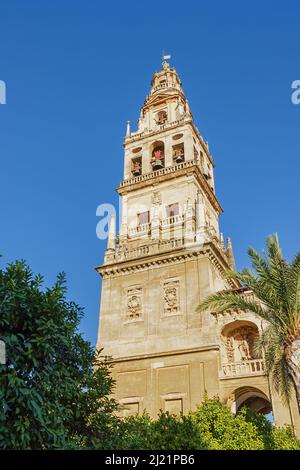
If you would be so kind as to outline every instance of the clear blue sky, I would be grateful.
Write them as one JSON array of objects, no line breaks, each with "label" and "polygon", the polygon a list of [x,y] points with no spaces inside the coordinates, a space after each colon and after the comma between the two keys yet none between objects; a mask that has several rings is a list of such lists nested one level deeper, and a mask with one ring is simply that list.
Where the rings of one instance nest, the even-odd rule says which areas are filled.
[{"label": "clear blue sky", "polygon": [[224,209],[221,219],[221,228],[225,236],[232,235],[237,264],[240,269],[247,264],[246,250],[249,244],[261,250],[268,234],[278,231],[285,254],[289,258],[300,248],[299,237],[300,228],[299,207],[300,106],[291,104],[291,82],[300,78],[300,5],[299,1],[215,1],[111,2],[66,0],[46,1],[0,0],[0,78],[7,84],[7,105],[0,105],[0,147],[1,163],[0,204],[0,251],[3,255],[2,265],[17,258],[26,258],[34,271],[44,274],[49,285],[53,282],[57,273],[63,270],[67,273],[69,297],[85,307],[85,317],[81,326],[83,332],[94,344],[96,340],[100,294],[100,278],[93,268],[102,261],[105,244],[96,238],[96,207],[103,202],[118,203],[114,190],[122,177],[123,165],[122,145],[126,120],[130,119],[135,127],[140,108],[148,92],[152,73],[160,68],[161,49],[172,54],[172,63],[179,73],[199,130],[208,141],[216,164],[216,191]]}]

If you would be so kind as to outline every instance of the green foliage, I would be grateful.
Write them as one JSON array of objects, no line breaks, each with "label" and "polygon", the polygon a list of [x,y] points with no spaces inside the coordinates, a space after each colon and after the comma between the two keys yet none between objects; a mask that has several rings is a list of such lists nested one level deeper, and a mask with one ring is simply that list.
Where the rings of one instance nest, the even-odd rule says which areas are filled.
[{"label": "green foliage", "polygon": [[290,401],[291,391],[294,386],[300,411],[300,388],[298,380],[300,373],[300,365],[296,358],[299,353],[300,327],[300,252],[290,264],[282,256],[277,235],[268,237],[266,249],[261,257],[253,248],[249,248],[248,253],[253,269],[245,269],[241,272],[228,271],[227,275],[228,279],[237,281],[254,293],[253,301],[244,297],[240,292],[227,290],[218,292],[207,297],[198,308],[198,311],[211,310],[217,313],[223,312],[229,309],[238,309],[252,312],[265,321],[267,327],[257,342],[257,351],[265,356],[267,370],[272,378],[275,388],[281,395],[285,402]]},{"label": "green foliage", "polygon": [[119,444],[123,449],[134,450],[142,449],[145,450],[189,450],[204,449],[205,445],[200,434],[196,432],[193,420],[191,415],[183,416],[177,416],[167,413],[161,412],[156,420],[151,420],[147,413],[141,416],[128,418],[124,422],[124,430],[123,439]]},{"label": "green foliage", "polygon": [[192,414],[198,433],[200,433],[206,441],[208,449],[225,450],[260,450],[264,448],[263,441],[256,428],[252,423],[245,420],[244,416],[239,414],[235,415],[224,405],[217,400],[213,400],[205,400],[203,404],[198,408],[196,412]]},{"label": "green foliage", "polygon": [[256,413],[251,410],[243,407],[240,413],[246,421],[251,422],[257,429],[259,434],[263,440],[265,450],[300,450],[300,441],[296,439],[294,435],[291,427],[284,427],[280,428],[276,427],[266,419],[264,415]]},{"label": "green foliage", "polygon": [[160,412],[157,420],[151,420],[147,414],[140,416],[127,418],[121,425],[119,432],[118,449],[131,450],[135,449],[156,450],[199,450],[203,449],[214,450],[293,450],[300,449],[300,441],[294,437],[290,428],[277,428],[266,419],[263,415],[255,413],[248,409],[244,408],[236,415],[231,412],[226,405],[222,404],[218,399],[206,399],[197,409],[186,416],[178,416]]},{"label": "green foliage", "polygon": [[89,342],[84,340],[77,330],[83,311],[73,302],[67,302],[64,275],[60,275],[52,288],[42,289],[43,278],[39,275],[34,277],[29,267],[23,262],[15,262],[0,272],[0,337],[6,344],[7,365],[0,365],[0,449],[34,449],[96,447],[110,447],[114,438],[113,428],[115,419],[112,415],[116,408],[116,403],[108,397],[112,390],[113,384],[107,364],[102,361],[99,353],[95,358],[95,353]]}]

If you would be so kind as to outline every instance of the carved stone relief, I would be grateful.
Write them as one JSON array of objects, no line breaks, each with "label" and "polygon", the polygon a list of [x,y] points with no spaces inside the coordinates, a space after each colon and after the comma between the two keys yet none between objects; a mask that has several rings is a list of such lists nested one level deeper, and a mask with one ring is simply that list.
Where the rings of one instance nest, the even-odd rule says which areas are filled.
[{"label": "carved stone relief", "polygon": [[176,280],[175,281],[171,281],[165,282],[163,286],[164,304],[164,310],[165,314],[169,314],[176,313],[179,311],[179,282],[180,281]]},{"label": "carved stone relief", "polygon": [[233,330],[225,336],[223,334],[222,337],[225,346],[227,357],[227,361],[230,363],[250,360],[256,358],[253,349],[254,339],[257,332],[254,327],[249,326],[245,325],[237,328]]},{"label": "carved stone relief", "polygon": [[153,205],[157,205],[161,204],[161,195],[160,191],[154,191],[152,194],[152,203]]},{"label": "carved stone relief", "polygon": [[128,289],[127,294],[127,320],[135,320],[141,318],[142,312],[142,288],[131,288],[133,289]]}]

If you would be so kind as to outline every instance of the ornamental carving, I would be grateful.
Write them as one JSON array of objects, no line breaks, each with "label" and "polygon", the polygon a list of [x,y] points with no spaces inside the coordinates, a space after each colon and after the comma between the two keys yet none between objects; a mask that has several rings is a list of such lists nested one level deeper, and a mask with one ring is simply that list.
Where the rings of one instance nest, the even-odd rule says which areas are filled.
[{"label": "ornamental carving", "polygon": [[129,289],[127,292],[127,319],[130,320],[135,320],[141,318],[142,310],[142,288],[135,288],[133,289]]},{"label": "ornamental carving", "polygon": [[154,191],[152,194],[152,203],[153,205],[157,205],[161,204],[161,195],[160,191]]},{"label": "ornamental carving", "polygon": [[231,363],[250,360],[256,358],[253,349],[255,335],[258,333],[254,327],[246,325],[237,328],[229,332],[228,335],[222,335],[222,337],[225,347],[227,355],[227,361]]},{"label": "ornamental carving", "polygon": [[177,313],[179,310],[179,281],[177,280],[173,281],[165,282],[163,287],[164,293],[164,312],[167,314]]}]

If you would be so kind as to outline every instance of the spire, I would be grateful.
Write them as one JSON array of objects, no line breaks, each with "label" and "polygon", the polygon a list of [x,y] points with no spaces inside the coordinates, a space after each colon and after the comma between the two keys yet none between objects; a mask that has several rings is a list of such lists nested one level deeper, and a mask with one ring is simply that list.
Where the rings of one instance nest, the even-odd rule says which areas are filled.
[{"label": "spire", "polygon": [[130,137],[131,133],[130,126],[130,122],[128,119],[127,124],[126,133],[126,137]]},{"label": "spire", "polygon": [[115,251],[116,235],[116,222],[115,215],[112,215],[110,218],[109,224],[108,235],[107,247],[107,251]]},{"label": "spire", "polygon": [[235,270],[235,263],[233,251],[231,239],[229,236],[227,239],[227,253],[228,263],[231,270]]}]

